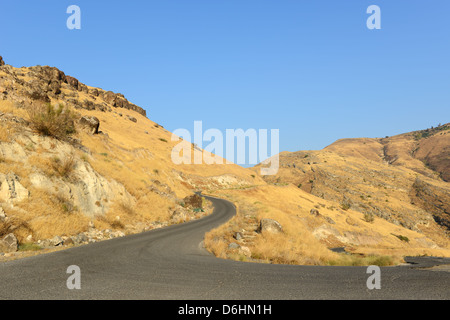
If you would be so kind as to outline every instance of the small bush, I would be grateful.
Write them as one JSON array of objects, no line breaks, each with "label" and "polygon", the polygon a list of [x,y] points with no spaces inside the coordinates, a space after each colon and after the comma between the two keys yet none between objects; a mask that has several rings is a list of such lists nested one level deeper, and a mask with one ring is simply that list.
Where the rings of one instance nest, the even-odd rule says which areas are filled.
[{"label": "small bush", "polygon": [[400,235],[392,234],[393,235],[399,239],[399,240],[404,241],[408,243],[409,242],[409,238],[405,236]]},{"label": "small bush", "polygon": [[124,229],[125,227],[123,223],[119,220],[115,220],[111,222],[110,223],[111,228],[116,230],[119,229]]},{"label": "small bush", "polygon": [[365,221],[369,223],[375,222],[374,221],[374,215],[371,213],[364,213],[364,219],[363,217],[364,221]]},{"label": "small bush", "polygon": [[346,210],[350,209],[351,205],[347,202],[342,202],[340,205],[341,209],[345,211],[348,211]]},{"label": "small bush", "polygon": [[68,137],[76,132],[75,125],[75,119],[76,115],[62,104],[60,104],[56,107],[48,103],[46,104],[43,103],[35,105],[31,105],[26,108],[28,115],[28,119],[33,129],[41,135],[53,137],[60,140],[66,140]]},{"label": "small bush", "polygon": [[165,142],[169,142],[167,140],[163,138],[159,138],[160,141]]},{"label": "small bush", "polygon": [[62,178],[66,178],[67,179],[72,178],[75,167],[76,162],[74,157],[72,153],[62,160],[61,159],[57,157],[53,157],[51,160],[52,169],[59,174]]}]

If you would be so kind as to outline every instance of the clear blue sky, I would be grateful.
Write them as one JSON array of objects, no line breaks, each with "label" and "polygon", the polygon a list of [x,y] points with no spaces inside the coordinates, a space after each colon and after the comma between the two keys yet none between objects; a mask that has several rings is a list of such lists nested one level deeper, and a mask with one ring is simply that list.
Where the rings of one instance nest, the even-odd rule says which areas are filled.
[{"label": "clear blue sky", "polygon": [[[450,1],[374,0],[159,0],[139,1],[23,0],[2,2],[0,10],[0,53],[6,62],[16,67],[38,65],[55,66],[86,84],[122,93],[132,102],[146,109],[149,118],[172,131],[178,128],[192,129],[194,120],[202,120],[204,128],[280,129],[280,151],[320,149],[342,137],[382,137],[425,128],[450,121]],[[81,30],[70,30],[66,28],[67,8],[71,3],[81,7]],[[366,28],[367,6],[375,4],[381,8],[381,30],[370,30]]]}]

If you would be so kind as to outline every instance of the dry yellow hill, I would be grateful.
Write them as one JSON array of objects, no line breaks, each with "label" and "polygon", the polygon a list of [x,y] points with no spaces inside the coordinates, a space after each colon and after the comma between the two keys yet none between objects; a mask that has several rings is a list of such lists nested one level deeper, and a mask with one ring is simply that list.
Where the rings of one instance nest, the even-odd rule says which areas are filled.
[{"label": "dry yellow hill", "polygon": [[378,162],[385,162],[392,165],[405,167],[432,178],[440,178],[445,181],[450,182],[450,124],[444,124],[437,127],[398,135],[379,139],[374,138],[341,139],[323,149],[335,153],[363,158]]},{"label": "dry yellow hill", "polygon": [[[172,148],[180,141],[172,141],[172,134],[145,116],[145,111],[127,101],[122,95],[86,86],[55,68],[47,67],[15,68],[7,65],[0,68],[0,188],[0,204],[5,217],[0,218],[0,238],[13,231],[20,244],[47,244],[55,237],[78,239],[81,233],[84,240],[98,240],[114,236],[114,230],[126,234],[187,220],[196,216],[196,212],[185,208],[184,199],[203,186],[240,186],[252,183],[260,178],[251,176],[252,172],[235,164],[219,165],[175,165],[171,159]],[[75,133],[47,134],[42,127],[50,126],[65,114],[66,109],[58,116],[58,104],[68,108]],[[78,121],[83,117],[100,122],[98,133],[93,134],[92,129]]]},{"label": "dry yellow hill", "polygon": [[[415,254],[420,254],[420,248],[441,249],[444,256],[449,253],[450,203],[450,184],[439,177],[445,177],[448,162],[449,126],[445,125],[435,128],[382,139],[361,138],[357,139],[342,139],[320,151],[281,152],[280,157],[280,169],[276,175],[263,177],[266,182],[277,188],[293,188],[315,196],[305,211],[315,207],[329,215],[336,211],[349,216],[347,223],[342,225],[334,224],[322,227],[325,231],[315,229],[311,231],[327,246],[348,246],[357,252],[383,252],[391,254],[417,250]],[[359,226],[362,234],[369,236],[370,241],[360,241],[356,238],[343,240],[342,234],[348,234],[353,221]],[[404,234],[410,241],[397,246],[381,244],[392,236],[406,240],[398,234]],[[423,158],[435,164],[435,170],[423,163]],[[416,246],[412,245],[411,237],[416,239]],[[298,206],[303,207],[306,203],[298,201]],[[272,200],[273,191],[266,196]],[[259,172],[259,165],[254,168],[255,173]],[[340,216],[335,213],[332,218],[336,223],[335,218]],[[330,231],[330,227],[337,230]],[[374,232],[379,235],[373,237]],[[424,249],[428,254],[433,254]]]},{"label": "dry yellow hill", "polygon": [[[0,237],[13,232],[24,250],[62,243],[75,244],[101,240],[188,220],[211,212],[206,203],[204,213],[189,205],[190,198],[196,190],[232,200],[238,207],[238,215],[227,224],[207,234],[205,241],[207,249],[224,258],[276,263],[329,264],[391,264],[399,262],[404,255],[431,255],[450,256],[449,239],[442,224],[435,222],[440,218],[445,221],[446,202],[440,206],[436,201],[448,195],[448,183],[437,179],[436,172],[424,165],[421,159],[426,159],[437,168],[446,168],[438,146],[449,136],[444,129],[426,140],[436,137],[439,141],[432,145],[422,143],[420,137],[412,138],[412,147],[417,148],[416,142],[421,144],[409,166],[396,166],[385,159],[394,149],[394,138],[387,152],[383,143],[375,139],[361,139],[357,148],[341,141],[338,152],[331,146],[324,151],[281,153],[281,168],[276,176],[260,177],[257,168],[247,169],[233,164],[219,165],[175,165],[171,159],[172,149],[180,141],[172,141],[172,134],[148,118],[144,110],[128,101],[123,95],[88,86],[52,67],[15,68],[6,65],[0,69]],[[282,233],[257,231],[264,219],[272,219],[281,225]],[[55,132],[46,132],[45,124],[63,120]],[[344,246],[347,253],[336,253],[329,249]],[[58,104],[65,106],[59,113]]]}]

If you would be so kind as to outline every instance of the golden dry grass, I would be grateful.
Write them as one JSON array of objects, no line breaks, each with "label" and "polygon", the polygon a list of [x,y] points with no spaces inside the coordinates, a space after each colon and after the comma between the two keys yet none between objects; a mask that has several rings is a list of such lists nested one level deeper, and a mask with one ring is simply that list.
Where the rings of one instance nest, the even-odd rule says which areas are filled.
[{"label": "golden dry grass", "polygon": [[[171,160],[171,151],[180,141],[172,141],[172,134],[156,123],[131,110],[112,108],[112,112],[80,110],[81,115],[95,116],[101,121],[99,130],[103,133],[95,136],[79,130],[75,136],[89,149],[90,153],[72,149],[73,158],[66,161],[61,157],[57,160],[60,144],[54,142],[54,146],[45,148],[39,144],[28,150],[29,156],[25,164],[12,161],[0,161],[0,173],[13,172],[21,177],[21,182],[31,193],[30,198],[12,207],[4,207],[12,224],[3,226],[0,233],[13,229],[21,242],[31,233],[34,239],[51,238],[55,235],[73,235],[87,230],[90,220],[74,208],[67,208],[67,200],[32,187],[28,176],[37,170],[50,177],[67,179],[73,169],[73,159],[81,159],[89,164],[102,176],[121,183],[132,196],[134,201],[124,202],[107,199],[110,210],[93,221],[97,229],[121,229],[139,222],[158,221],[168,221],[177,201],[198,189],[232,201],[238,206],[238,215],[228,223],[206,234],[205,246],[218,257],[274,263],[328,265],[353,265],[376,264],[388,265],[400,261],[403,255],[431,255],[450,256],[449,241],[430,232],[429,236],[403,228],[376,217],[371,221],[350,207],[345,211],[339,209],[341,201],[323,200],[304,191],[312,189],[311,176],[305,176],[306,181],[265,182],[254,169],[247,169],[233,164],[223,165],[175,165]],[[330,152],[323,152],[323,159],[337,168],[335,174],[346,174],[344,169],[358,171],[362,167],[375,170],[381,168],[372,164],[382,162],[379,157],[381,145],[378,141],[361,139],[361,148],[353,149],[347,143],[343,149],[364,159],[354,162]],[[251,232],[262,218],[274,219],[282,224],[284,232],[280,234],[257,234],[246,244],[252,253],[249,258],[242,252],[230,250],[228,246],[233,240],[234,232],[245,230]],[[385,191],[353,180],[363,186],[365,200],[386,202],[392,208],[413,208],[405,194],[396,189]],[[0,101],[0,112],[13,113],[17,116],[27,118],[26,110],[6,101]],[[68,94],[75,93],[80,102],[86,99],[97,103],[103,103],[103,99],[81,92],[71,92],[63,86],[62,91]],[[415,174],[396,168],[389,168],[387,175],[393,184],[398,182],[398,176]],[[0,142],[10,142],[15,129],[0,125]],[[347,256],[331,252],[329,248],[342,245],[348,247],[355,254]],[[318,209],[322,217],[314,217],[309,213],[312,208]],[[280,168],[280,173],[288,177],[291,169]],[[432,248],[429,244],[431,239],[442,248]],[[401,235],[408,238],[409,242],[402,241],[394,235]],[[128,120],[127,115],[137,119],[136,123]],[[333,219],[334,224],[330,224],[325,218]],[[296,186],[303,182],[302,190]],[[54,105],[64,101],[52,101]]]},{"label": "golden dry grass", "polygon": [[4,207],[7,216],[26,224],[16,229],[14,233],[20,242],[24,242],[27,237],[31,234],[34,239],[48,239],[54,237],[55,235],[64,236],[74,235],[78,233],[86,231],[89,223],[89,219],[81,213],[76,211],[68,212],[64,209],[63,204],[58,197],[48,194],[48,192],[31,187],[29,189],[31,194],[30,198],[19,203],[13,208]]},{"label": "golden dry grass", "polygon": [[[228,244],[235,241],[232,237],[233,233],[248,228],[253,225],[244,220],[260,221],[263,217],[277,220],[283,227],[283,234],[257,234],[253,241],[244,245],[249,247],[252,253],[252,258],[274,263],[321,265],[364,265],[372,263],[384,265],[390,265],[400,263],[405,255],[427,255],[450,256],[450,251],[447,246],[440,248],[431,248],[424,246],[424,235],[393,224],[377,217],[371,222],[365,221],[363,214],[352,210],[344,211],[337,209],[336,203],[327,201],[316,197],[290,185],[284,187],[268,185],[238,190],[218,190],[214,194],[228,199],[239,204],[239,212],[236,218],[207,234],[205,240],[206,247],[217,256],[222,258],[229,257],[242,260],[242,255],[234,255],[228,248]],[[332,252],[328,248],[344,246],[352,250],[353,255],[343,255]],[[319,208],[321,217],[315,217],[309,213],[312,208]],[[397,238],[393,234],[402,235],[411,239],[408,243]],[[332,230],[328,236],[321,237],[316,235]],[[333,219],[334,224],[329,224],[325,217]]]}]

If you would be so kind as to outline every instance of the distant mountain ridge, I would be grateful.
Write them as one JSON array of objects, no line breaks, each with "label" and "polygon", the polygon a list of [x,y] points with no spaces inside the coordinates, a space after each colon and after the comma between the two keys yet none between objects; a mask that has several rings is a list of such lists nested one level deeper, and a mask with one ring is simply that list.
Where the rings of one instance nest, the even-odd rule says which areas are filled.
[{"label": "distant mountain ridge", "polygon": [[415,131],[385,138],[371,138],[341,139],[324,148],[324,150],[332,151],[342,155],[347,155],[363,157],[375,161],[383,161],[392,165],[403,166],[430,177],[436,177],[436,174],[445,181],[450,182],[450,122],[436,127],[432,127],[428,129]]},{"label": "distant mountain ridge", "polygon": [[429,221],[434,220],[445,233],[450,233],[450,166],[450,123],[435,127],[383,138],[361,138],[341,139],[318,151],[284,152],[280,154],[280,169],[277,175],[263,177],[266,182],[278,184],[291,183],[305,191],[324,199],[336,201],[346,208],[351,208],[366,214],[378,216],[412,230],[421,230],[431,234]]}]

